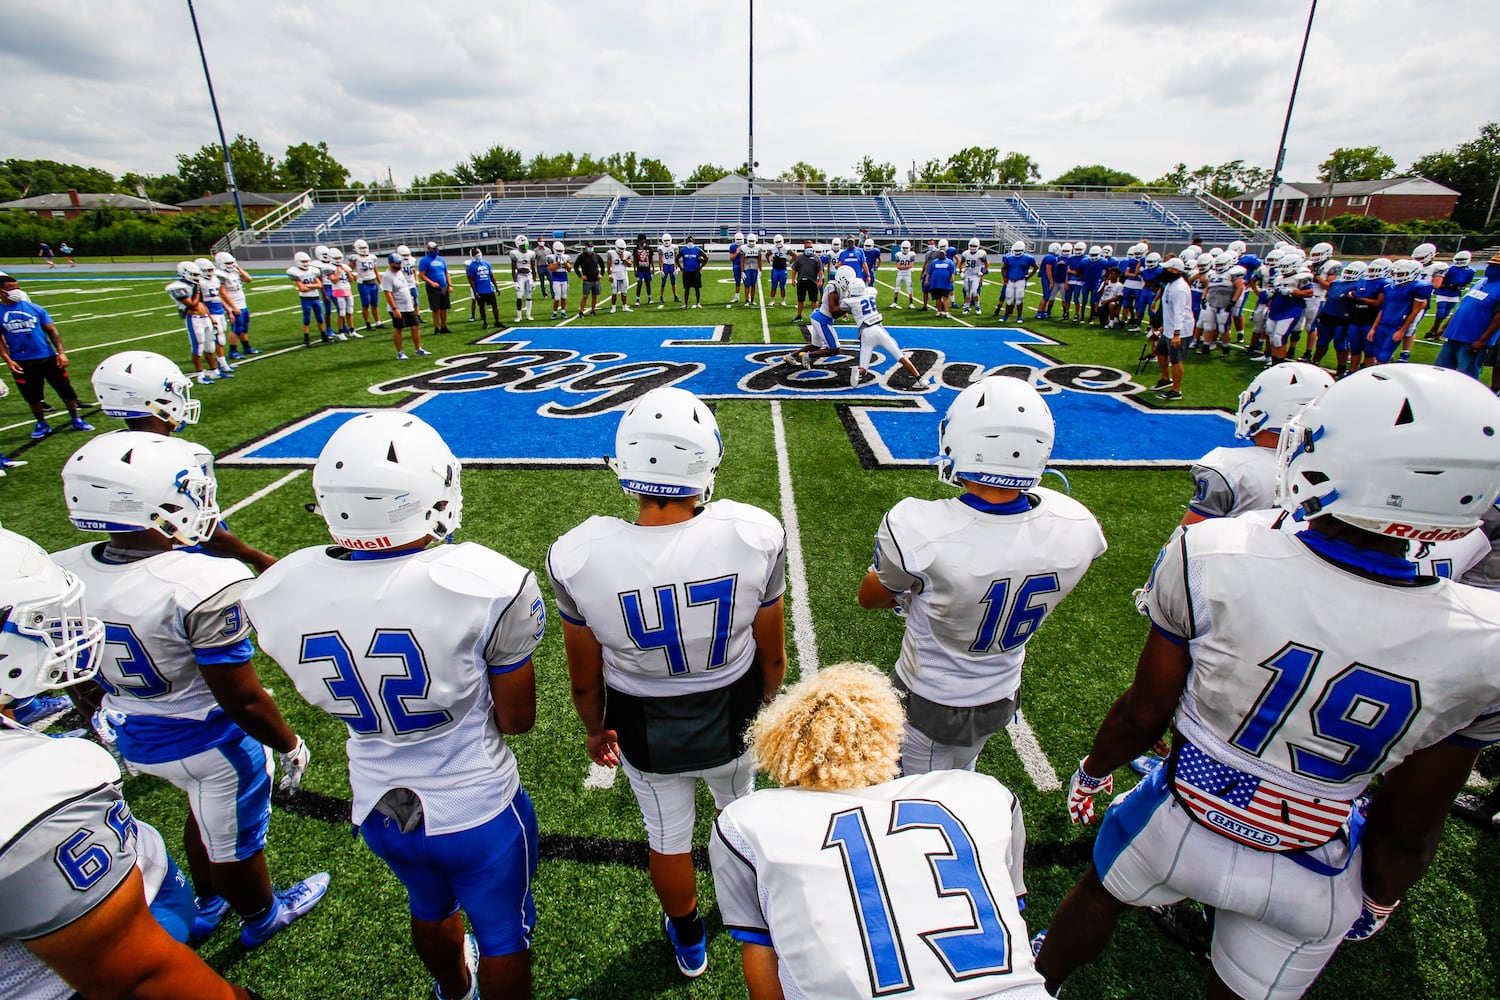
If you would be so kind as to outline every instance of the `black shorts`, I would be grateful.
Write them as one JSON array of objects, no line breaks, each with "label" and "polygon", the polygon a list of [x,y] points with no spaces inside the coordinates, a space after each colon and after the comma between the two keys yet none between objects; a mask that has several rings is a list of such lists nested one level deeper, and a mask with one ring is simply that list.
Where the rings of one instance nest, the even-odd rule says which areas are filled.
[{"label": "black shorts", "polygon": [[932,288],[928,289],[931,297],[935,300],[943,300],[951,298],[954,289],[950,288]]},{"label": "black shorts", "polygon": [[701,270],[690,271],[684,270],[682,273],[682,282],[684,290],[693,289],[702,289],[702,274]]},{"label": "black shorts", "polygon": [[19,361],[23,371],[13,377],[24,400],[29,404],[37,404],[43,400],[44,386],[49,383],[63,402],[77,400],[77,395],[68,378],[66,368],[60,365],[55,355],[47,358]]},{"label": "black shorts", "polygon": [[420,326],[420,321],[416,310],[397,313],[392,313],[393,326],[395,330],[400,330],[410,328],[416,328]]},{"label": "black shorts", "polygon": [[799,278],[796,285],[797,301],[799,305],[807,301],[817,301],[819,297],[816,279]]},{"label": "black shorts", "polygon": [[435,311],[449,309],[451,300],[451,288],[438,288],[429,286],[427,290],[427,299],[429,308]]},{"label": "black shorts", "polygon": [[497,308],[496,294],[493,291],[485,293],[477,293],[475,297],[478,304]]}]

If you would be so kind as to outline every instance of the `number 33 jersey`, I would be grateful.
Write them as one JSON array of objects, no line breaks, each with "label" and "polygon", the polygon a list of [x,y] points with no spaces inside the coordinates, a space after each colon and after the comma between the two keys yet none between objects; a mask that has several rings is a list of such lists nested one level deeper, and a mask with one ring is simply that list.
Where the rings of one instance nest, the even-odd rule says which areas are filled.
[{"label": "number 33 jersey", "polygon": [[1022,870],[1025,841],[1021,812],[1014,795],[992,777],[967,771],[943,771],[903,778],[863,789],[833,792],[789,788],[759,790],[730,804],[717,819],[709,847],[716,892],[724,922],[737,940],[774,947],[786,997],[823,1000],[903,995],[939,1000],[969,1000],[996,995],[1045,998],[1016,898],[1025,893]]},{"label": "number 33 jersey", "polygon": [[594,516],[558,539],[549,551],[548,566],[561,616],[570,623],[587,626],[602,645],[606,682],[614,689],[640,697],[666,697],[718,689],[744,675],[754,661],[753,620],[761,607],[775,603],[784,591],[785,531],[775,517],[754,506],[722,499],[703,506],[691,520],[671,525],[643,526],[612,517]]},{"label": "number 33 jersey", "polygon": [[1493,666],[1500,640],[1500,595],[1436,578],[1420,578],[1417,587],[1378,583],[1319,558],[1292,534],[1236,518],[1200,522],[1177,534],[1161,552],[1141,602],[1157,628],[1189,645],[1193,665],[1174,720],[1182,734],[1219,762],[1312,796],[1349,800],[1361,793],[1374,775],[1385,772],[1415,751],[1451,738],[1479,746],[1500,740],[1500,674]]},{"label": "number 33 jersey", "polygon": [[301,549],[278,562],[250,586],[243,600],[265,651],[283,667],[305,700],[346,723],[354,824],[359,825],[388,790],[407,787],[421,798],[427,833],[437,835],[469,829],[503,812],[520,786],[515,761],[495,722],[488,674],[503,674],[526,664],[545,631],[545,609],[533,574],[501,554],[474,543],[436,546],[386,558],[350,559],[347,550],[324,546]]},{"label": "number 33 jersey", "polygon": [[1026,494],[1035,500],[1030,509],[1017,513],[996,513],[972,496],[932,501],[912,498],[901,501],[885,516],[876,535],[874,568],[882,584],[895,594],[912,593],[896,672],[909,689],[929,700],[955,708],[986,704],[1012,696],[1019,687],[1026,642],[1107,546],[1099,525],[1087,508],[1063,494],[1036,487]]}]

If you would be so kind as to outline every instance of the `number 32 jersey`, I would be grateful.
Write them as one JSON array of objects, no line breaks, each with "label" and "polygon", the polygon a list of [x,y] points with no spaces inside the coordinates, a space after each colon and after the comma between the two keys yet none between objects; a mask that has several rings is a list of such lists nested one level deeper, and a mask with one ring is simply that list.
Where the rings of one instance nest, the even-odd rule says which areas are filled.
[{"label": "number 32 jersey", "polygon": [[640,697],[668,697],[721,688],[744,675],[755,658],[751,626],[759,609],[778,600],[784,592],[785,532],[778,520],[755,506],[722,499],[703,506],[691,520],[672,525],[642,526],[612,517],[594,516],[561,537],[551,548],[547,563],[563,620],[587,626],[603,646],[605,680],[611,688]]},{"label": "number 32 jersey", "polygon": [[785,997],[824,1000],[902,995],[939,1000],[970,1000],[1001,995],[1018,1000],[1047,997],[1034,964],[1016,898],[1026,892],[1022,872],[1025,838],[1020,808],[1013,794],[991,776],[963,771],[943,771],[903,778],[864,789],[832,792],[788,788],[759,790],[728,805],[716,821],[709,847],[717,896],[725,925],[738,940],[775,947]]},{"label": "number 32 jersey", "polygon": [[388,790],[407,787],[421,799],[427,832],[434,835],[466,830],[488,821],[508,807],[520,783],[515,761],[495,722],[488,674],[503,674],[526,663],[545,631],[545,609],[533,574],[501,554],[474,543],[437,546],[390,558],[352,560],[344,549],[322,546],[300,549],[265,572],[245,594],[244,601],[265,651],[283,667],[305,700],[347,724],[351,736],[346,744],[353,797],[353,823],[359,825]]},{"label": "number 32 jersey", "polygon": [[1107,545],[1096,519],[1083,505],[1061,493],[1038,487],[1027,492],[1036,501],[1030,510],[1012,514],[990,512],[968,497],[932,501],[912,498],[901,501],[884,517],[875,539],[875,571],[882,584],[895,594],[911,593],[903,641],[895,671],[910,690],[938,704],[959,707],[987,704],[1012,696],[1019,687],[1025,644],[1042,622],[1071,591]]},{"label": "number 32 jersey", "polygon": [[[1418,587],[1378,583],[1325,561],[1290,533],[1268,529],[1243,518],[1204,521],[1178,533],[1161,552],[1141,602],[1157,628],[1188,643],[1193,665],[1174,720],[1179,730],[1213,759],[1311,796],[1349,801],[1362,792],[1375,774],[1383,773],[1417,750],[1451,739],[1479,746],[1500,740],[1500,674],[1494,670],[1495,651],[1500,648],[1500,594],[1432,578]],[[1358,609],[1355,624],[1328,614],[1329,608]]]}]

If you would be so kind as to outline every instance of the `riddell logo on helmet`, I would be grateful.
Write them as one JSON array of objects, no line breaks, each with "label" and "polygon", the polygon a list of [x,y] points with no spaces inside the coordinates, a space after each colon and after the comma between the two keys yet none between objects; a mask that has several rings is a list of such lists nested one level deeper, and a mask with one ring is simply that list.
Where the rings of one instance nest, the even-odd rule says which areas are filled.
[{"label": "riddell logo on helmet", "polygon": [[1383,534],[1414,541],[1429,542],[1449,541],[1461,538],[1469,534],[1474,528],[1456,529],[1441,529],[1437,528],[1427,529],[1420,529],[1414,526],[1396,523],[1387,524]]},{"label": "riddell logo on helmet", "polygon": [[345,548],[353,550],[369,550],[388,549],[393,547],[388,536],[382,536],[373,539],[343,538],[335,537],[338,544]]}]

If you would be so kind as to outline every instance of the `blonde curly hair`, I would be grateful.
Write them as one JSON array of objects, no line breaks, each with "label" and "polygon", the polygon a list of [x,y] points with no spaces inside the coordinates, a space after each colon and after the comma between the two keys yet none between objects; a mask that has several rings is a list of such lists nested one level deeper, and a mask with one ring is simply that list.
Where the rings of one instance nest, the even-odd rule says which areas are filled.
[{"label": "blonde curly hair", "polygon": [[906,716],[897,693],[887,677],[870,664],[840,662],[800,681],[759,712],[749,733],[756,763],[782,786],[828,791],[862,788],[891,780],[898,775],[901,739]]}]

